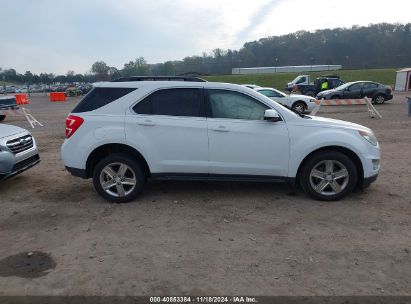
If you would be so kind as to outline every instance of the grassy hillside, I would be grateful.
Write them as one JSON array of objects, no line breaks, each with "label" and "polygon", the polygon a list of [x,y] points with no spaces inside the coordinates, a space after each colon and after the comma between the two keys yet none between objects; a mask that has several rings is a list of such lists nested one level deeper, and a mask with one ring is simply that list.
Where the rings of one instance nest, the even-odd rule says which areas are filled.
[{"label": "grassy hillside", "polygon": [[396,69],[370,69],[366,70],[350,70],[328,71],[308,73],[307,72],[301,73],[287,73],[265,74],[241,75],[228,75],[206,76],[202,77],[209,81],[234,83],[239,84],[256,84],[262,86],[267,86],[276,88],[281,90],[285,88],[286,84],[291,81],[297,76],[301,74],[309,74],[312,80],[320,75],[328,74],[339,75],[344,82],[364,80],[374,81],[389,85],[393,85],[395,82],[395,73]]}]

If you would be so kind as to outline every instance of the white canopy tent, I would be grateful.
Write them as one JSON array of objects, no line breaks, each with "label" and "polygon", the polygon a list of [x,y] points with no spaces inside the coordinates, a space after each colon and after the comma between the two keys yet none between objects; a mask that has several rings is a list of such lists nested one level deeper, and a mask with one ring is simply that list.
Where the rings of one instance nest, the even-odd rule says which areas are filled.
[{"label": "white canopy tent", "polygon": [[407,91],[411,90],[411,68],[404,68],[404,69],[397,71],[396,74],[395,90],[398,91]]}]

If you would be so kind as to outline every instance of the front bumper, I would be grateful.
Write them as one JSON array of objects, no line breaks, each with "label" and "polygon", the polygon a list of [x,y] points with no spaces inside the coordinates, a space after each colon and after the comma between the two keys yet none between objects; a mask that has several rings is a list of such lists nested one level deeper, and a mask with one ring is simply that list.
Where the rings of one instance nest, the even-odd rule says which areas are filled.
[{"label": "front bumper", "polygon": [[317,105],[315,104],[317,103],[309,101],[307,104],[307,112],[309,112],[309,113],[315,109]]},{"label": "front bumper", "polygon": [[6,173],[0,174],[0,180],[4,180],[10,178],[23,172],[31,168],[36,165],[40,162],[40,158],[38,154],[36,154],[28,158],[18,162],[14,165],[12,171],[8,173]]},{"label": "front bumper", "polygon": [[378,177],[378,174],[376,174],[376,175],[365,178],[364,178],[363,182],[361,186],[362,189],[364,189],[370,186],[370,184],[376,181]]},{"label": "front bumper", "polygon": [[392,100],[393,99],[393,95],[392,94],[386,95],[385,101],[386,100]]}]

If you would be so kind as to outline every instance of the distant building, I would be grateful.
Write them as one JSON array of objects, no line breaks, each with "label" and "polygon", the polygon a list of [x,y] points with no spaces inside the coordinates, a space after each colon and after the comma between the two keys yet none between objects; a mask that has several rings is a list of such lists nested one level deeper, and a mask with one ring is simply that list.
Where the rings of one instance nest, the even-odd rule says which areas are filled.
[{"label": "distant building", "polygon": [[270,73],[305,72],[328,71],[337,70],[342,69],[342,65],[305,65],[301,66],[292,66],[270,67],[263,67],[241,68],[232,68],[232,74],[257,74]]},{"label": "distant building", "polygon": [[411,68],[405,68],[396,72],[396,76],[395,89],[397,91],[410,91],[411,89]]}]

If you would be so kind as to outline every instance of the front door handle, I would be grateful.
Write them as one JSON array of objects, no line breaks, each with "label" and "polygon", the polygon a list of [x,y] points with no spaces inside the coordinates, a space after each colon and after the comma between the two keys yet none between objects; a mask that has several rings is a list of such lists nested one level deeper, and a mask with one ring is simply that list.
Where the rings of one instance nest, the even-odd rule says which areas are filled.
[{"label": "front door handle", "polygon": [[137,123],[140,125],[147,126],[154,126],[155,124],[152,120],[146,119]]},{"label": "front door handle", "polygon": [[213,128],[214,131],[219,132],[228,132],[229,130],[228,128],[222,125],[219,126],[215,128]]}]

